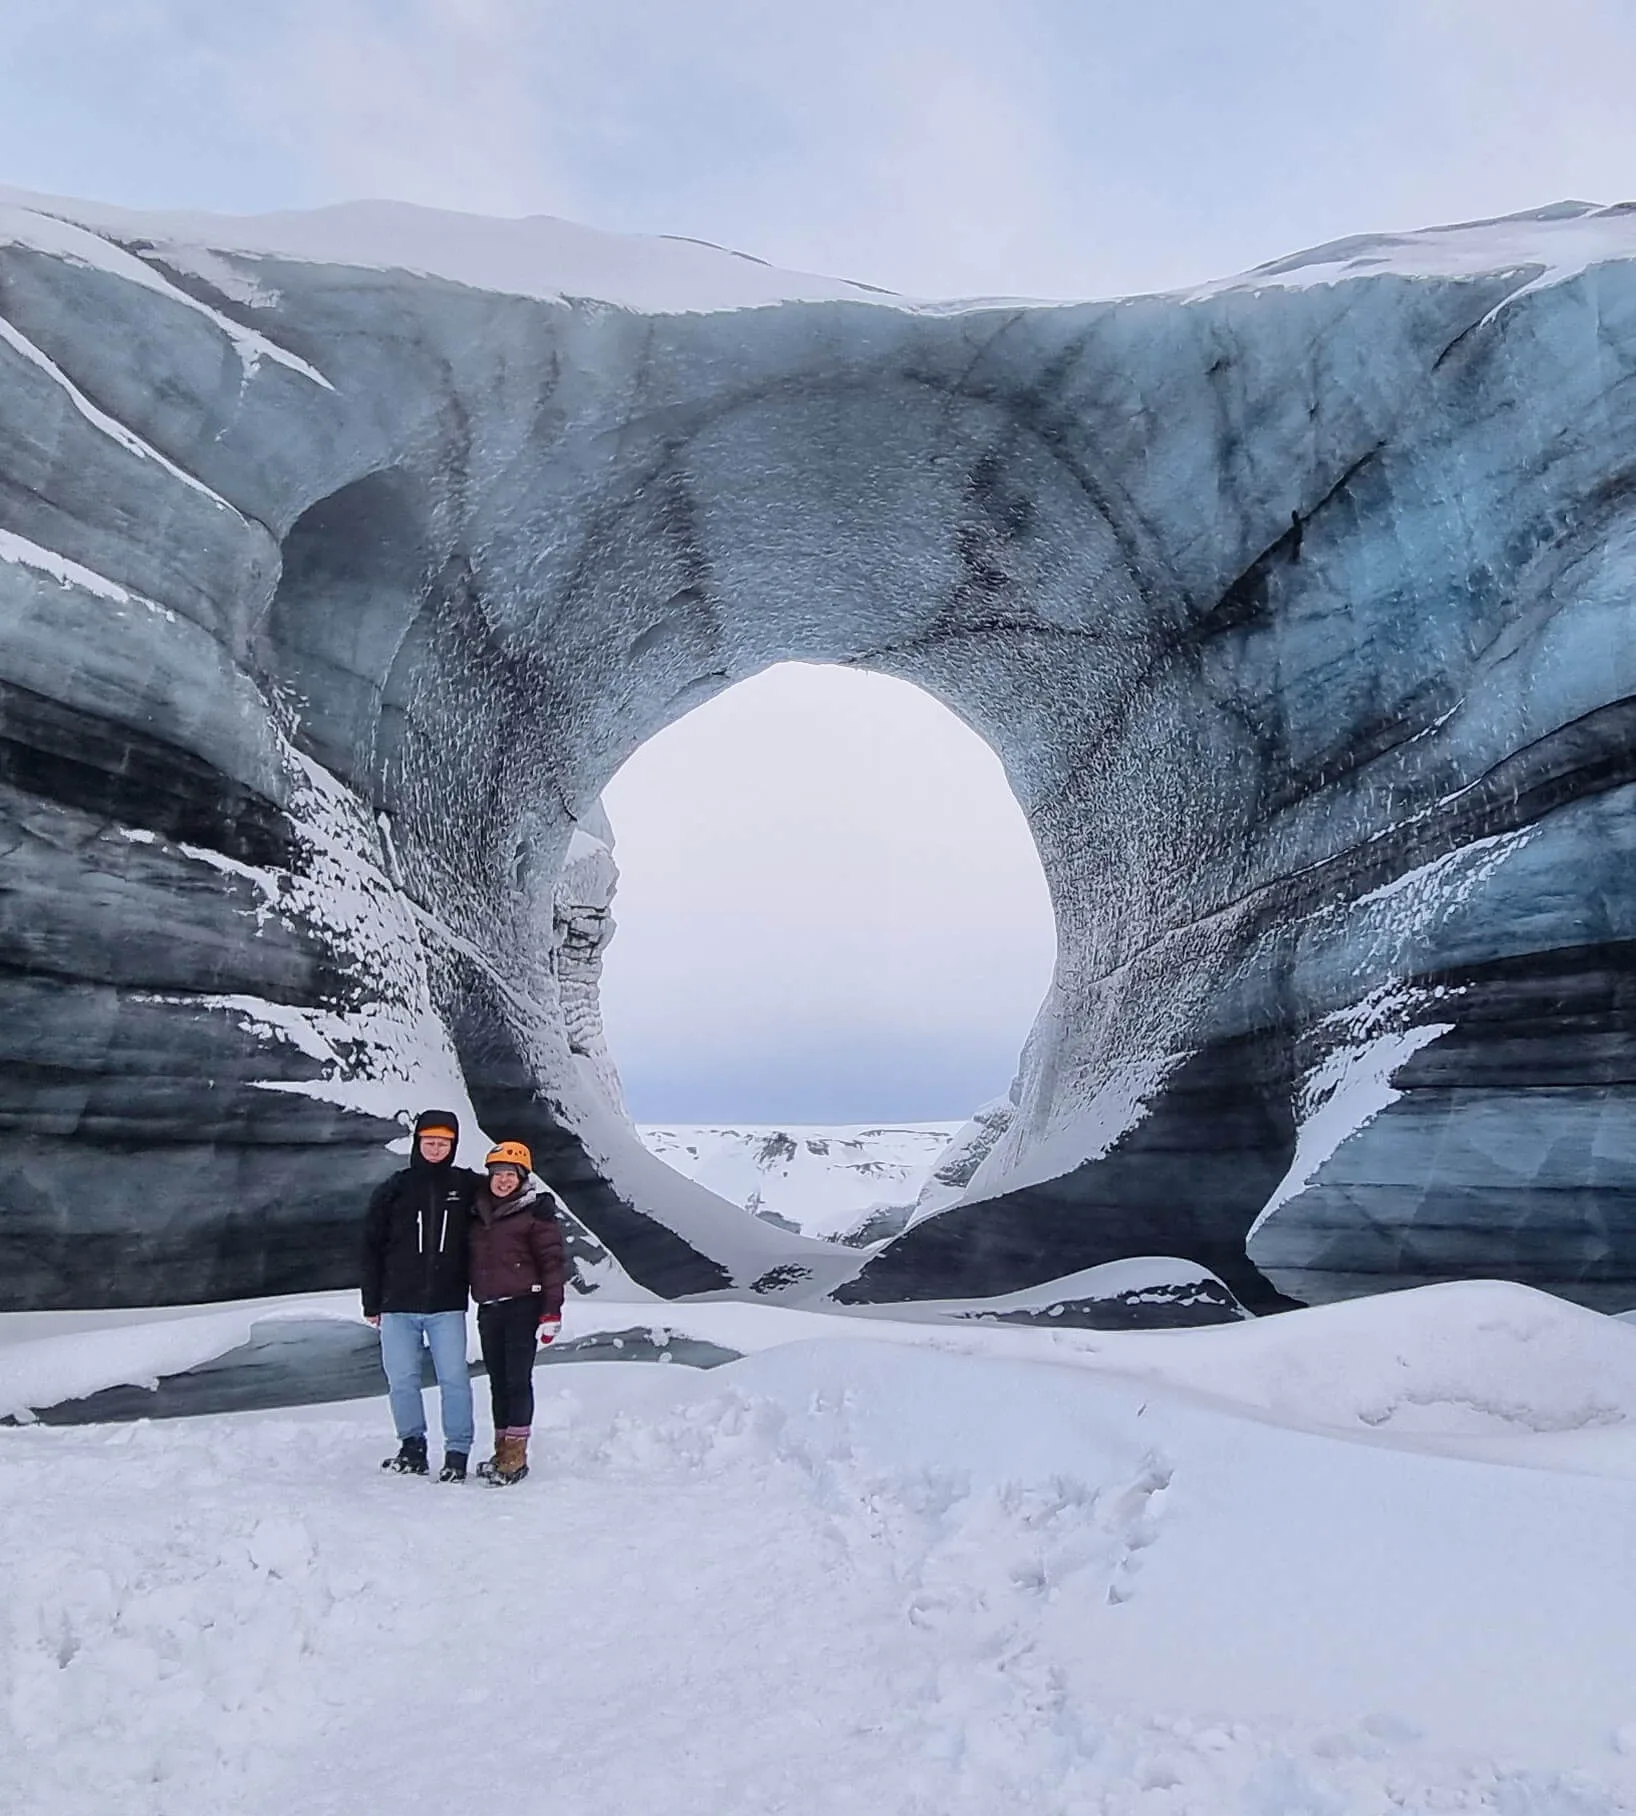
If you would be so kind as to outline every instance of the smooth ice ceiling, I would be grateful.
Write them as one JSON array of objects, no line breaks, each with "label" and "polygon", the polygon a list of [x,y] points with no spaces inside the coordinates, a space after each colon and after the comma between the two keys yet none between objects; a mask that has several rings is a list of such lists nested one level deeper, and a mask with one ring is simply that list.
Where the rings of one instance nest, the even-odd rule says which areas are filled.
[{"label": "smooth ice ceiling", "polygon": [[1008,1087],[1023,1040],[1049,981],[1056,936],[1046,885],[1028,828],[995,755],[947,709],[907,682],[839,667],[784,664],[736,687],[654,737],[625,766],[606,793],[622,875],[603,987],[604,1017],[633,1111],[640,1119],[835,1121],[960,1115]]}]

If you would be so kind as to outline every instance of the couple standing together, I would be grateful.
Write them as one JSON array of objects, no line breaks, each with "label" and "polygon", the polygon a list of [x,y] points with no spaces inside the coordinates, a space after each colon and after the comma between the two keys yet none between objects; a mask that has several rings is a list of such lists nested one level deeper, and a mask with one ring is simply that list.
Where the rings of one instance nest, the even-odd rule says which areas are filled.
[{"label": "couple standing together", "polygon": [[400,1449],[382,1467],[416,1476],[428,1474],[427,1429],[421,1386],[423,1351],[429,1348],[439,1388],[445,1455],[439,1481],[464,1482],[475,1429],[465,1340],[467,1297],[477,1300],[481,1352],[490,1382],[495,1438],[494,1456],[477,1466],[477,1475],[502,1486],[525,1477],[533,1407],[532,1375],[536,1343],[548,1345],[560,1329],[567,1260],[555,1193],[533,1175],[531,1151],[522,1142],[503,1141],[486,1156],[486,1177],[453,1165],[460,1125],[450,1112],[427,1111],[416,1122],[408,1168],[387,1179],[372,1195],[366,1218],[360,1273],[364,1317],[380,1331],[382,1361]]}]

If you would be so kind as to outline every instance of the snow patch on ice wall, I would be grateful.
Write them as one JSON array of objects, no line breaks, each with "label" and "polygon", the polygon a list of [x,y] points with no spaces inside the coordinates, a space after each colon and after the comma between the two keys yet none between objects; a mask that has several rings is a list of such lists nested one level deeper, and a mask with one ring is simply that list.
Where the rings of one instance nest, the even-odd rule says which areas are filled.
[{"label": "snow patch on ice wall", "polygon": [[1187,1058],[1184,1052],[1145,1053],[1116,1066],[1106,1081],[1083,1097],[1073,1094],[1052,1107],[1063,1126],[1043,1136],[1016,1117],[1009,1119],[993,1148],[977,1169],[960,1203],[1049,1181],[1105,1156],[1141,1122],[1166,1081]]},{"label": "snow patch on ice wall", "polygon": [[247,379],[253,377],[262,360],[266,358],[304,377],[328,391],[335,387],[310,364],[274,343],[264,335],[237,322],[167,281],[151,266],[118,245],[67,220],[0,202],[0,242],[73,262],[145,288],[203,317],[221,332],[237,353]]},{"label": "snow patch on ice wall", "polygon": [[[94,596],[122,606],[133,603],[133,595],[119,584],[64,556],[0,528],[0,560],[30,568],[53,579],[61,586],[74,586]],[[137,596],[134,602],[174,623],[177,615],[154,601]]]},{"label": "snow patch on ice wall", "polygon": [[233,507],[201,480],[144,440],[125,425],[97,407],[42,350],[0,315],[0,342],[40,371],[67,396],[76,411],[102,434],[138,459],[152,462],[172,477],[205,497],[222,510],[231,512]]},{"label": "snow patch on ice wall", "polygon": [[1247,1240],[1251,1240],[1271,1216],[1306,1187],[1351,1136],[1359,1132],[1402,1094],[1391,1083],[1394,1074],[1417,1052],[1453,1029],[1454,1022],[1426,1022],[1410,1027],[1386,1026],[1430,1005],[1427,993],[1388,985],[1353,1008],[1325,1018],[1320,1026],[1341,1042],[1302,1080],[1298,1094],[1298,1128],[1296,1154],[1289,1170],[1250,1229]]},{"label": "snow patch on ice wall", "polygon": [[[152,993],[147,1000],[185,1004],[231,1016],[266,1042],[287,1044],[319,1064],[320,1074],[309,1079],[270,1078],[255,1082],[258,1089],[304,1096],[408,1127],[419,1110],[433,1102],[457,1112],[461,1121],[460,1164],[478,1166],[487,1143],[446,1028],[433,1007],[419,927],[408,902],[366,855],[377,831],[356,799],[310,758],[291,750],[292,812],[306,835],[308,865],[299,873],[237,863],[209,850],[181,847],[194,860],[245,878],[259,890],[265,905],[261,911],[295,918],[320,932],[377,983],[371,999],[361,1008],[312,1007],[229,993],[183,997]],[[126,829],[128,839],[152,837]]]}]

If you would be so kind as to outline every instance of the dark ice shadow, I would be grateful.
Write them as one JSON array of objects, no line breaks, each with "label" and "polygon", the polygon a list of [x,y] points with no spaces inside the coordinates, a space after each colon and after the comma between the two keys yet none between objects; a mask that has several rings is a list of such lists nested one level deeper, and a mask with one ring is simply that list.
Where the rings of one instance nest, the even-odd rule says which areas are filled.
[{"label": "dark ice shadow", "polygon": [[[245,1345],[177,1374],[160,1378],[156,1387],[119,1386],[36,1410],[38,1423],[61,1426],[183,1417],[349,1401],[384,1394],[378,1339],[370,1328],[337,1320],[279,1320],[255,1324]],[[638,1326],[619,1331],[601,1331],[558,1343],[538,1354],[536,1367],[585,1362],[638,1362],[710,1368],[739,1359],[738,1352],[657,1326]],[[428,1354],[422,1371],[425,1386],[435,1386]],[[473,1364],[474,1377],[485,1373],[480,1364]]]}]

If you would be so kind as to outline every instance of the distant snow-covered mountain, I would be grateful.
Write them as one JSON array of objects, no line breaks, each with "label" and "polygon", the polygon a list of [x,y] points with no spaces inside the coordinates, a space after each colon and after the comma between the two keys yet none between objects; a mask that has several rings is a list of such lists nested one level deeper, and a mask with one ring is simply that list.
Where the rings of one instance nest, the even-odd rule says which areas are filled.
[{"label": "distant snow-covered mountain", "polygon": [[905,1223],[933,1167],[963,1124],[954,1122],[827,1126],[645,1125],[639,1130],[645,1145],[671,1168],[768,1221],[821,1240],[878,1239],[895,1233]]}]

